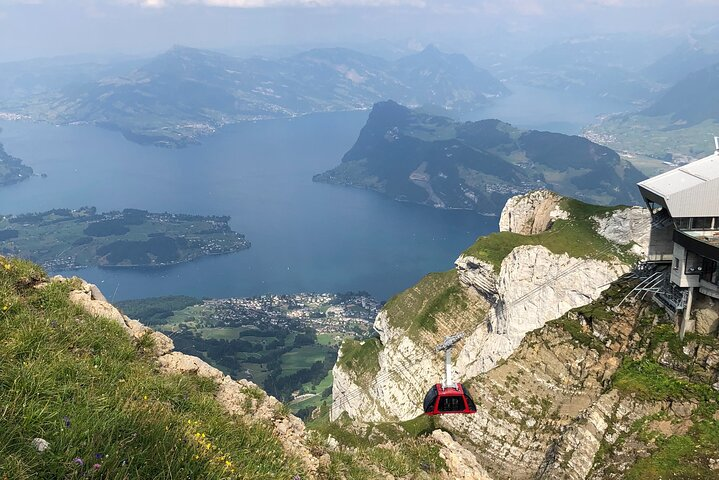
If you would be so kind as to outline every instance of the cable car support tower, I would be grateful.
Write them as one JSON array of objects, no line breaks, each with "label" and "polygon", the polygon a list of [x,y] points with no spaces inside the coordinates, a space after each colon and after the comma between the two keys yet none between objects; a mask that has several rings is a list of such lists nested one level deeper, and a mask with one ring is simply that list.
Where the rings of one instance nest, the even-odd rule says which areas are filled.
[{"label": "cable car support tower", "polygon": [[445,340],[440,344],[435,347],[437,352],[445,351],[445,376],[443,386],[445,388],[456,387],[452,380],[452,362],[451,353],[452,347],[464,337],[464,333],[461,332],[454,335],[445,337]]}]

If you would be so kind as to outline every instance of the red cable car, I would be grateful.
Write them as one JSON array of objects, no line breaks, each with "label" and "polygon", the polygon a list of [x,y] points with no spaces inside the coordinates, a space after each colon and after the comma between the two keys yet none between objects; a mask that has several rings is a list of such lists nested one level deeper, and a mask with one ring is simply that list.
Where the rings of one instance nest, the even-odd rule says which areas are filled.
[{"label": "red cable car", "polygon": [[431,387],[424,399],[423,406],[425,414],[430,415],[450,414],[454,413],[469,414],[476,413],[477,409],[473,400],[461,383],[452,383],[451,356],[451,347],[465,336],[461,333],[450,337],[446,337],[444,342],[436,347],[436,351],[445,351],[445,376],[444,383],[439,383]]},{"label": "red cable car", "polygon": [[445,387],[441,384],[434,385],[429,391],[425,397],[424,402],[424,411],[427,415],[450,414],[454,413],[471,414],[476,413],[477,409],[473,400],[461,383],[457,383],[454,387]]}]

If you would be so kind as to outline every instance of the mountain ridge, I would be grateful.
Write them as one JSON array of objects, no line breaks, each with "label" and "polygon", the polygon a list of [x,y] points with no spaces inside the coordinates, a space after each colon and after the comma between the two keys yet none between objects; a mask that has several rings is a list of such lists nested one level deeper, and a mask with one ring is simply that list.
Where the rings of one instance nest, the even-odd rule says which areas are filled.
[{"label": "mountain ridge", "polygon": [[510,196],[540,188],[548,188],[563,194],[604,204],[637,203],[639,199],[634,184],[645,177],[611,150],[593,143],[582,137],[533,130],[523,131],[496,119],[473,122],[457,122],[448,118],[415,112],[393,101],[376,103],[355,144],[343,157],[339,166],[313,177],[313,181],[366,188],[377,191],[398,200],[438,207],[474,210],[484,214],[497,214]]},{"label": "mountain ridge", "polygon": [[445,54],[433,47],[414,55],[391,61],[345,49],[315,49],[280,59],[254,57],[243,59],[212,51],[176,45],[132,71],[93,82],[68,86],[56,94],[37,99],[27,108],[37,117],[60,123],[90,123],[121,131],[130,140],[142,143],[173,147],[185,146],[227,124],[241,121],[291,117],[310,113],[364,109],[385,98],[396,98],[415,105],[436,105],[449,110],[475,109],[509,92],[500,81],[459,54]]}]

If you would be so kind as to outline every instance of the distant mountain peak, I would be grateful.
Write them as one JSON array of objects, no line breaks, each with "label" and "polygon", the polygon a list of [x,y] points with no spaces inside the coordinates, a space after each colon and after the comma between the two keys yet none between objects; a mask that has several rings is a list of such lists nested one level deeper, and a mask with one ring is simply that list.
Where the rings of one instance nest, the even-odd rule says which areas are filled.
[{"label": "distant mountain peak", "polygon": [[422,53],[429,54],[441,54],[443,53],[435,44],[429,43],[431,44],[426,45],[424,49],[420,52]]}]

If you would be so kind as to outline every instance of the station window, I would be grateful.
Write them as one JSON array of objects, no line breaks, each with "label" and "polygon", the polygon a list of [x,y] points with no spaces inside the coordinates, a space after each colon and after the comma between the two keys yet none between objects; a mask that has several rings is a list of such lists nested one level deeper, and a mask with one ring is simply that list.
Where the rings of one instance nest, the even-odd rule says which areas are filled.
[{"label": "station window", "polygon": [[712,217],[695,217],[697,218],[692,218],[692,222],[691,229],[696,230],[708,230],[712,228]]},{"label": "station window", "polygon": [[684,230],[690,229],[691,221],[690,223],[691,218],[678,218],[677,221],[677,229]]}]

